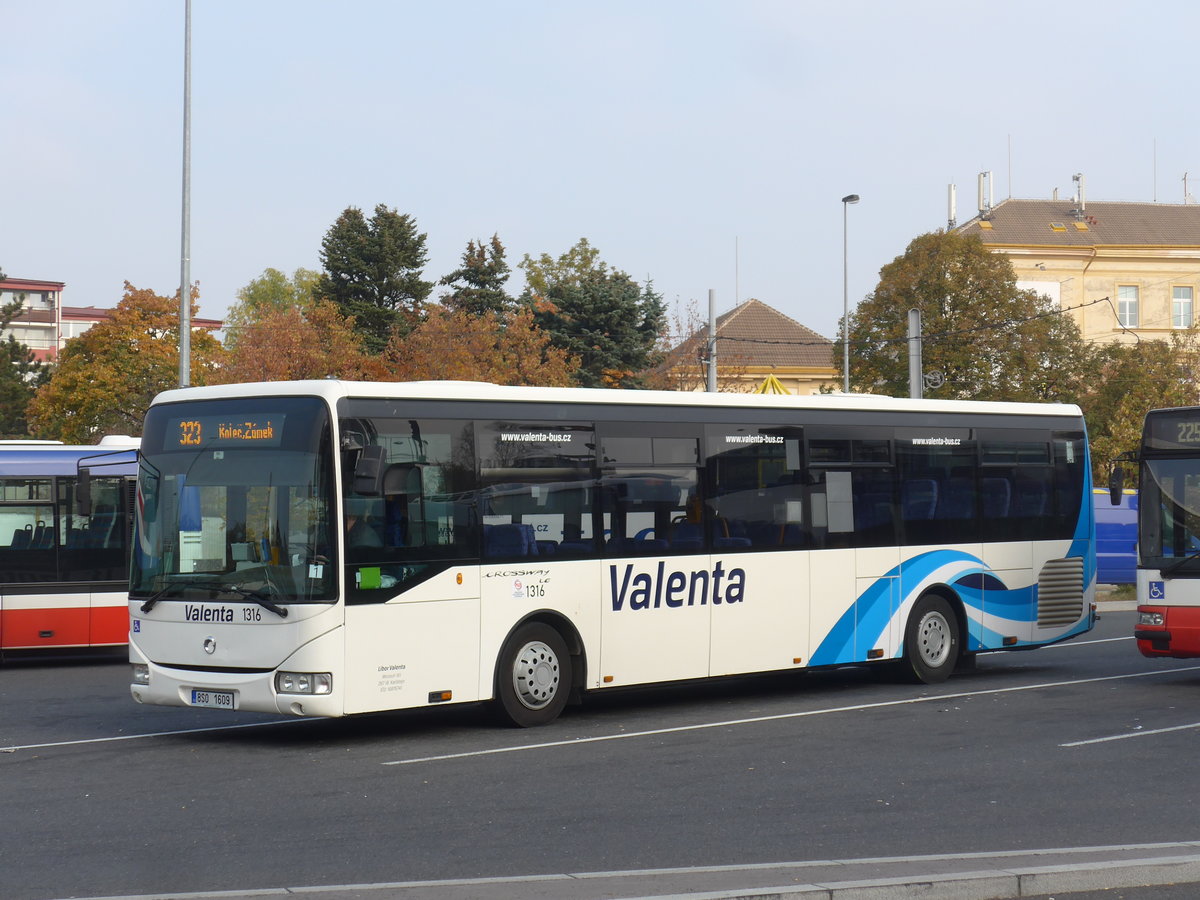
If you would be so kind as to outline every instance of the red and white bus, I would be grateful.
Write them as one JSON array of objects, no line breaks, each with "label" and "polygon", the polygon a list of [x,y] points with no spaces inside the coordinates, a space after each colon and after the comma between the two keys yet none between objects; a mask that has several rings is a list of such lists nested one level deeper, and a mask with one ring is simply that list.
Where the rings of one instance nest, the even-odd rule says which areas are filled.
[{"label": "red and white bus", "polygon": [[[1147,657],[1200,658],[1200,407],[1154,409],[1146,415],[1139,455],[1138,561],[1137,580],[1138,618],[1135,633],[1139,650]],[[1119,476],[1114,488],[1121,486]]]},{"label": "red and white bus", "polygon": [[[129,627],[127,604],[130,537],[137,467],[135,438],[107,438],[98,446],[73,446],[44,442],[0,442],[0,654],[44,649],[125,646]],[[80,490],[81,469],[88,486]]]}]

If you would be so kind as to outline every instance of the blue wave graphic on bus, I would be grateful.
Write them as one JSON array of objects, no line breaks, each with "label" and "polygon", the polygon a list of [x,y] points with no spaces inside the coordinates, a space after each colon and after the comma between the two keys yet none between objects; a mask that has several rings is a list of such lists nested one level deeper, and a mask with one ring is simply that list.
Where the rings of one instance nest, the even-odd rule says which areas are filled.
[{"label": "blue wave graphic on bus", "polygon": [[[1026,630],[1037,618],[1037,585],[1010,588],[976,556],[956,550],[938,550],[922,554],[904,562],[873,583],[842,616],[814,653],[810,665],[843,664],[865,660],[866,652],[855,653],[856,634],[863,647],[876,648],[886,643],[883,639],[895,616],[907,612],[915,598],[933,583],[947,584],[958,593],[969,619],[967,649],[971,651],[1002,648],[1005,635],[995,628],[1002,623],[1011,623],[1008,633]],[[905,589],[893,608],[892,595],[896,578]]]},{"label": "blue wave graphic on bus", "polygon": [[[916,597],[933,582],[950,585],[962,600],[967,616],[967,651],[1002,648],[1005,635],[985,623],[1010,623],[1025,629],[1037,620],[1037,585],[1010,588],[978,557],[965,551],[942,549],[923,553],[905,561],[874,582],[841,617],[818,647],[810,661],[813,666],[860,662],[866,660],[866,652],[855,653],[856,634],[863,647],[878,648],[894,617],[907,613]],[[1072,541],[1065,556],[1083,558],[1083,585],[1093,585],[1096,572],[1096,556],[1090,536],[1093,529],[1089,471]],[[1058,636],[1057,640],[1088,630],[1090,623],[1086,616],[1082,623]],[[895,578],[905,590],[893,609],[891,599]],[[901,634],[892,654],[898,656],[903,646]]]}]

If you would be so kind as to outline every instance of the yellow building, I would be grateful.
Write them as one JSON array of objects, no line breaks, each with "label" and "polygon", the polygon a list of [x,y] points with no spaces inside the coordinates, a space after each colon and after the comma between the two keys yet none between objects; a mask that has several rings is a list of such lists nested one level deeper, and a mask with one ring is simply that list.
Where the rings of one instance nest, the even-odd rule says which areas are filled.
[{"label": "yellow building", "polygon": [[1172,330],[1191,328],[1196,321],[1196,303],[1200,286],[1200,205],[1123,202],[1089,202],[1077,197],[1072,199],[1030,200],[1011,199],[1002,201],[956,229],[960,233],[978,235],[991,250],[1006,254],[1013,264],[1019,288],[1035,290],[1071,313],[1088,342],[1135,342],[1138,338],[1167,339]]}]

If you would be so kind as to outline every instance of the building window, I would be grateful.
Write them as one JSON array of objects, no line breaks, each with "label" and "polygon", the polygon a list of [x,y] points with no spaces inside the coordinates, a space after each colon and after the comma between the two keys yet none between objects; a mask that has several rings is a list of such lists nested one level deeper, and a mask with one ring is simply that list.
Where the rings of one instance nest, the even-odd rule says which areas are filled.
[{"label": "building window", "polygon": [[1139,287],[1129,285],[1123,285],[1117,287],[1118,297],[1118,321],[1120,326],[1127,328],[1135,328],[1139,326]]},{"label": "building window", "polygon": [[1175,286],[1172,290],[1172,327],[1180,329],[1190,328],[1193,323],[1193,288],[1189,286]]}]

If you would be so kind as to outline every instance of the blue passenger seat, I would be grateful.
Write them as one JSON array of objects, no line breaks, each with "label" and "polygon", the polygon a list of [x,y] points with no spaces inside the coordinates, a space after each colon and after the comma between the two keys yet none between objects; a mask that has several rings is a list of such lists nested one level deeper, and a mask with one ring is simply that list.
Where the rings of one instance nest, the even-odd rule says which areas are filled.
[{"label": "blue passenger seat", "polygon": [[972,479],[965,477],[952,477],[946,482],[945,489],[940,499],[937,512],[939,518],[960,520],[973,518],[975,502],[974,487]]},{"label": "blue passenger seat", "polygon": [[683,521],[674,524],[671,535],[670,546],[674,549],[699,551],[703,549],[704,545],[702,528],[699,524]]},{"label": "blue passenger seat", "polygon": [[996,476],[983,477],[980,483],[981,499],[983,516],[988,519],[997,518],[1003,518],[1009,516],[1012,488],[1008,478]]},{"label": "blue passenger seat", "polygon": [[926,478],[906,480],[902,485],[901,500],[902,514],[905,521],[922,520],[928,520],[934,517],[938,499],[938,484],[934,479]]},{"label": "blue passenger seat", "polygon": [[1047,485],[1043,481],[1031,479],[1019,479],[1015,487],[1014,508],[1016,516],[1029,518],[1040,517],[1047,512],[1048,491]]},{"label": "blue passenger seat", "polygon": [[517,523],[484,525],[484,558],[521,558],[537,555],[537,545],[531,525]]}]

